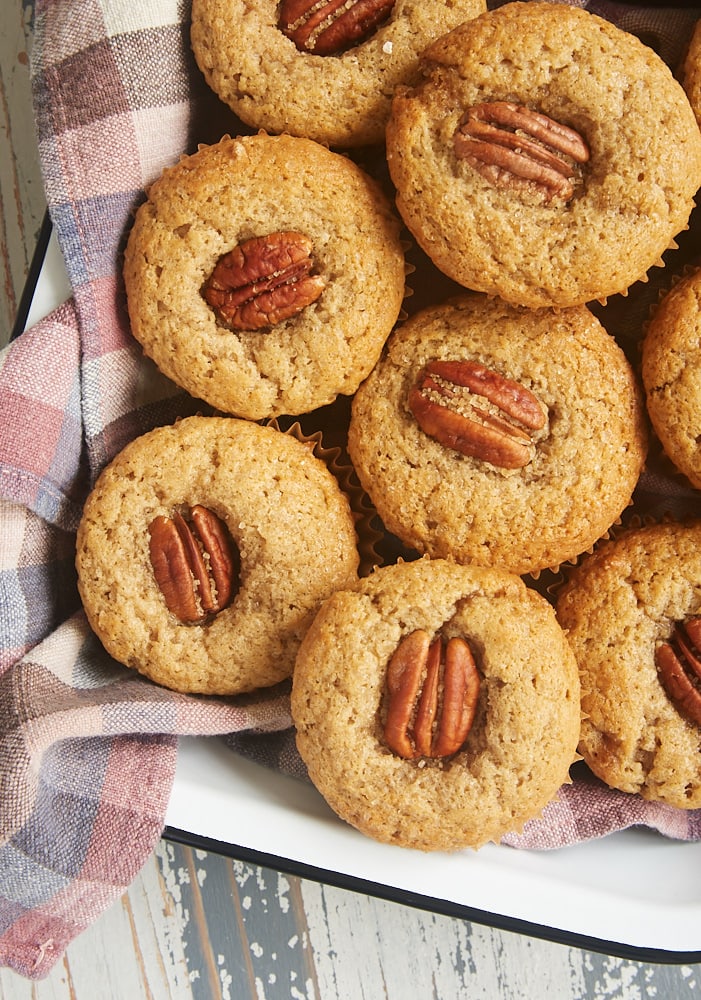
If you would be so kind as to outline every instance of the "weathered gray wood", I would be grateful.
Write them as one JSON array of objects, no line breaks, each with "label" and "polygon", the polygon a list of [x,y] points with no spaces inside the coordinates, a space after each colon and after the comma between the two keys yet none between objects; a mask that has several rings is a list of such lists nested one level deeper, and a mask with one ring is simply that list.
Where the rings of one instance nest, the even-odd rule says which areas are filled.
[{"label": "weathered gray wood", "polygon": [[28,54],[32,4],[5,1],[0,34],[0,167],[0,233],[2,264],[2,279],[0,283],[0,347],[9,339],[45,208],[45,201],[32,118],[28,62]]},{"label": "weathered gray wood", "polygon": [[179,845],[162,842],[126,895],[67,949],[66,955],[46,979],[34,984],[7,970],[0,970],[1,1000],[249,1000],[450,1000],[464,997],[473,1000],[679,1000],[701,996],[701,966],[651,964],[608,956],[499,930],[292,877]]}]

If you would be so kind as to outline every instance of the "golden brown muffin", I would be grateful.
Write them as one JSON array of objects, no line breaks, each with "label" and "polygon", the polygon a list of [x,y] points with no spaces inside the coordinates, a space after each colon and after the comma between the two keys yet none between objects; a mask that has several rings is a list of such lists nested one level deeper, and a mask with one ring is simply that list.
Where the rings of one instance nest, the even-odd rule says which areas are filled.
[{"label": "golden brown muffin", "polygon": [[680,72],[681,81],[695,115],[701,129],[701,19],[696,24],[691,37]]},{"label": "golden brown muffin", "polygon": [[[701,695],[695,674],[701,660],[698,643],[701,608],[701,521],[687,524],[665,523],[632,530],[604,544],[577,567],[557,600],[557,615],[577,659],[581,679],[583,719],[579,750],[594,773],[612,787],[684,809],[701,807]],[[688,657],[680,651],[684,640],[692,647]]]},{"label": "golden brown muffin", "polygon": [[361,482],[388,530],[422,554],[505,568],[520,574],[555,566],[584,552],[613,524],[629,503],[646,455],[647,433],[642,392],[622,351],[587,308],[529,310],[475,293],[465,294],[443,305],[424,309],[398,328],[389,340],[384,356],[354,397],[349,433],[349,452]]},{"label": "golden brown muffin", "polygon": [[[517,577],[498,571],[425,559],[381,568],[352,590],[340,591],[323,604],[300,648],[293,677],[292,708],[299,750],[318,789],[341,818],[376,840],[426,851],[474,848],[520,828],[552,799],[568,777],[579,733],[579,684],[575,662],[550,604]],[[433,741],[424,739],[410,709],[423,695],[409,690],[411,677],[434,639],[446,671],[438,682],[439,706]],[[395,654],[399,648],[404,662],[397,675]],[[466,699],[462,695],[463,678],[469,678]],[[464,705],[470,718],[461,718]]]},{"label": "golden brown muffin", "polygon": [[411,82],[417,77],[418,57],[423,48],[446,31],[486,10],[485,0],[377,0],[373,4],[354,2],[336,10],[313,31],[309,29],[319,18],[319,5],[312,0],[194,0],[192,7],[192,47],[199,66],[209,86],[249,125],[275,133],[286,132],[344,148],[383,142],[393,91],[397,84]]},{"label": "golden brown muffin", "polygon": [[349,159],[305,138],[260,135],[223,140],[182,159],[153,184],[129,234],[124,271],[132,332],[161,370],[192,395],[223,411],[251,419],[306,413],[354,391],[372,367],[400,311],[404,290],[404,254],[399,235],[399,222],[379,186]]},{"label": "golden brown muffin", "polygon": [[353,517],[336,480],[308,445],[275,429],[226,417],[191,417],[147,433],[124,448],[103,472],[87,501],[77,536],[77,564],[80,592],[90,624],[112,656],[164,686],[185,692],[232,694],[272,685],[290,675],[301,638],[323,599],[356,581],[358,561]]},{"label": "golden brown muffin", "polygon": [[642,375],[650,419],[668,457],[696,488],[701,488],[701,267],[681,279],[666,295],[655,311],[647,330],[642,349]]},{"label": "golden brown muffin", "polygon": [[422,248],[439,268],[461,285],[531,307],[575,305],[623,292],[655,265],[687,223],[701,179],[701,134],[684,91],[660,57],[638,39],[590,12],[561,4],[516,1],[466,22],[428,47],[422,56],[423,82],[413,88],[398,88],[387,132],[388,160],[401,214]]}]

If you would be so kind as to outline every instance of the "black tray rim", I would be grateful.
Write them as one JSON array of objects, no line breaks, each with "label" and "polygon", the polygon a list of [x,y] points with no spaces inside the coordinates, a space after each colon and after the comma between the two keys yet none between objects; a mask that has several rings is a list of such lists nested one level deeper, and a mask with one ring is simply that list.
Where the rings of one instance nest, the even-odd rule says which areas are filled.
[{"label": "black tray rim", "polygon": [[448,917],[471,922],[496,929],[604,955],[649,964],[672,965],[693,965],[701,963],[701,951],[676,951],[626,944],[492,912],[441,898],[422,894],[303,862],[279,855],[270,854],[253,848],[221,841],[166,824],[162,834],[163,840],[296,877]]},{"label": "black tray rim", "polygon": [[36,243],[21,296],[18,304],[14,322],[10,336],[10,341],[14,340],[25,330],[29,314],[53,229],[53,225],[47,208],[44,214],[38,233]]}]

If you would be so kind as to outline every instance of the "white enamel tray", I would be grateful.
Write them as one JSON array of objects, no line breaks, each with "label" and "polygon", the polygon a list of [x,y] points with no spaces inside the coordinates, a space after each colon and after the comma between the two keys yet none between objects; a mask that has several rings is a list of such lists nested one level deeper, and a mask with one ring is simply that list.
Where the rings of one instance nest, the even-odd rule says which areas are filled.
[{"label": "white enamel tray", "polygon": [[[668,840],[646,829],[629,830],[584,844],[549,852],[532,852],[491,845],[479,851],[452,855],[424,854],[374,843],[336,818],[313,787],[240,758],[215,738],[188,738],[181,741],[176,778],[166,818],[166,837],[327,883],[358,890],[411,905],[610,954],[660,962],[701,962],[701,843],[689,844]],[[71,294],[58,244],[45,226],[28,287],[20,327],[32,325]]]}]

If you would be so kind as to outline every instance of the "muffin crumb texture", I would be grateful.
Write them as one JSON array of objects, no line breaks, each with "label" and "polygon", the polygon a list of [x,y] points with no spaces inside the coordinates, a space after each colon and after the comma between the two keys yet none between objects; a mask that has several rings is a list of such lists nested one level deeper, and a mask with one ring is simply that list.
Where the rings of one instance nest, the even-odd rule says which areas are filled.
[{"label": "muffin crumb texture", "polygon": [[[369,33],[363,33],[361,42],[323,55],[298,45],[281,27],[281,4],[272,0],[193,0],[191,38],[195,59],[209,86],[247,125],[276,133],[287,132],[341,148],[353,148],[382,143],[393,92],[400,83],[413,83],[419,75],[419,57],[422,50],[445,32],[487,10],[485,0],[395,0],[388,15]],[[348,38],[354,11],[348,11],[344,24],[333,29]]]},{"label": "muffin crumb texture", "polygon": [[[609,529],[629,503],[646,457],[647,435],[643,400],[637,380],[622,350],[587,308],[529,310],[476,294],[464,294],[442,305],[423,309],[395,331],[381,360],[354,397],[348,447],[359,476],[388,529],[413,548],[428,555],[505,568],[519,574],[532,573],[577,557]],[[482,386],[465,398],[466,416],[474,418],[474,406],[481,405],[479,423],[456,422],[462,371],[466,362],[477,364],[509,394],[532,395],[544,418],[534,429],[507,423],[506,404],[485,406]],[[483,423],[495,418],[507,427],[510,443],[528,441],[522,466],[512,468],[483,448],[466,455],[450,442],[453,434],[483,434]],[[457,371],[435,396],[434,419],[446,427],[445,435],[428,432],[409,405],[418,383],[439,362]]]},{"label": "muffin crumb texture", "polygon": [[[306,413],[333,402],[338,395],[350,395],[370,371],[399,314],[405,292],[405,264],[398,219],[377,182],[351,160],[307,139],[262,134],[224,139],[180,160],[151,186],[146,202],[139,208],[126,248],[124,272],[132,333],[162,372],[183,388],[222,412],[252,420]],[[242,255],[237,268],[230,266],[219,283],[226,303],[226,291],[254,299],[239,328],[230,322],[233,307],[225,317],[212,303],[213,274],[233,252]],[[319,283],[319,295],[301,300],[299,309],[285,310],[305,283],[283,279],[268,295],[253,294],[253,289],[278,278],[279,260],[303,266],[305,255],[310,269],[305,279]],[[301,244],[306,250],[301,261],[292,257]],[[259,325],[250,312],[264,313]]]},{"label": "muffin crumb texture", "polygon": [[[341,818],[379,841],[427,851],[476,848],[522,826],[541,810],[568,778],[579,732],[579,682],[575,662],[550,605],[517,577],[500,571],[461,566],[447,561],[425,559],[382,568],[351,590],[338,592],[324,604],[300,647],[293,678],[292,707],[299,750],[317,787]],[[383,734],[383,708],[388,662],[402,639],[417,628],[448,637],[462,636],[471,647],[482,679],[476,716],[463,747],[447,760],[403,759],[388,749]]]},{"label": "muffin crumb texture", "polygon": [[576,569],[557,600],[557,616],[576,658],[581,678],[583,719],[579,750],[592,771],[609,786],[685,810],[701,806],[701,727],[687,718],[679,703],[666,691],[657,658],[660,646],[669,642],[678,627],[701,614],[701,520],[683,524],[667,523],[633,529],[606,543]]},{"label": "muffin crumb texture", "polygon": [[[350,585],[357,577],[358,558],[353,520],[347,501],[333,476],[307,445],[279,431],[227,417],[190,417],[142,436],[126,447],[103,472],[86,504],[77,539],[77,563],[81,596],[91,625],[111,655],[160,684],[181,691],[208,694],[234,694],[275,684],[291,675],[297,648],[321,601],[340,587]],[[200,504],[219,518],[230,534],[240,561],[231,604],[201,624],[184,623],[169,609],[155,577],[149,547],[153,519],[165,517]]]},{"label": "muffin crumb texture", "polygon": [[[687,224],[701,180],[701,133],[684,90],[658,54],[631,34],[590,12],[559,4],[513,2],[463,24],[428,47],[422,55],[423,80],[413,87],[397,88],[387,132],[388,161],[401,215],[423,249],[439,268],[463,286],[531,307],[577,305],[623,292],[654,267]],[[515,124],[503,120],[504,106],[520,108],[522,121]],[[562,137],[565,129],[573,133],[577,143]]]},{"label": "muffin crumb texture", "polygon": [[684,474],[695,488],[701,488],[701,395],[698,388],[701,383],[701,268],[697,268],[680,279],[665,296],[650,320],[642,347],[642,376],[650,419],[667,455],[679,471]]}]

